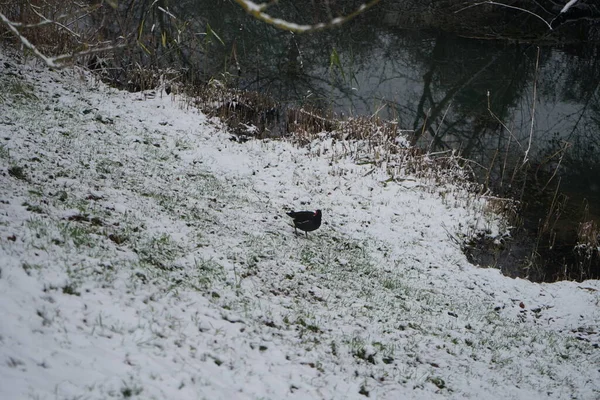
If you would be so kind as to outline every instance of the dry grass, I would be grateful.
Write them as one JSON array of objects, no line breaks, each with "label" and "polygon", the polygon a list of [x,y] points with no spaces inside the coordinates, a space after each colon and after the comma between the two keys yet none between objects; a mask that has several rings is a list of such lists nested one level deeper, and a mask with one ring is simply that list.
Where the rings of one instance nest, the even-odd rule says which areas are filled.
[{"label": "dry grass", "polygon": [[578,258],[578,270],[579,276],[577,277],[580,281],[594,276],[598,273],[594,270],[600,261],[600,229],[597,222],[589,216],[589,209],[587,205],[586,206],[583,213],[583,219],[581,223],[579,223],[577,231],[577,244],[575,248],[575,252]]},{"label": "dry grass", "polygon": [[587,220],[587,221],[580,223],[577,233],[578,240],[580,244],[584,245],[588,248],[592,249],[596,248],[597,249],[600,245],[600,231],[597,223],[593,220]]},{"label": "dry grass", "polygon": [[228,125],[232,132],[241,137],[251,136],[256,138],[279,137],[286,135],[284,127],[281,122],[282,107],[269,97],[260,93],[227,88],[225,84],[213,78],[207,85],[187,85],[183,90],[190,98],[189,105],[196,107],[209,116],[216,116]]}]

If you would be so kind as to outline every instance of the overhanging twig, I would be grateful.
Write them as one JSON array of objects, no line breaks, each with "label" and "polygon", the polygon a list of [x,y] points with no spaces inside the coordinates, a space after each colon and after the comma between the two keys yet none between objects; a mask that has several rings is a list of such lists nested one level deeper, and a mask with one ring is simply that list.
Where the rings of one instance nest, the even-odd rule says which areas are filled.
[{"label": "overhanging twig", "polygon": [[257,4],[249,0],[235,0],[244,10],[255,18],[271,25],[277,28],[297,33],[311,32],[321,30],[332,27],[338,26],[357,16],[381,1],[382,0],[371,0],[370,2],[363,4],[353,12],[345,16],[335,18],[326,23],[320,23],[313,25],[301,25],[278,18],[274,18],[263,11],[271,4],[267,3]]},{"label": "overhanging twig", "polygon": [[461,12],[467,9],[486,4],[495,5],[518,10],[532,15],[543,22],[550,30],[553,30],[552,25],[543,18],[537,14],[531,11],[522,8],[493,1],[484,1],[467,6],[460,9],[454,12],[455,13]]}]

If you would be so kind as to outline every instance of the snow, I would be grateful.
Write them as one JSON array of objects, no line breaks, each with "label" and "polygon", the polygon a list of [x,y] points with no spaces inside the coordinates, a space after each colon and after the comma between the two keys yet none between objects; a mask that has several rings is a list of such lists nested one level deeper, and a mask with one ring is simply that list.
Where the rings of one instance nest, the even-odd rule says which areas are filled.
[{"label": "snow", "polygon": [[[162,93],[128,93],[108,88],[81,70],[50,71],[5,49],[0,56],[0,170],[0,399],[138,398],[143,399],[400,399],[600,399],[599,313],[600,282],[539,284],[502,276],[497,269],[469,265],[455,240],[483,230],[497,236],[505,230],[502,219],[488,211],[486,200],[467,191],[464,186],[410,174],[403,163],[363,163],[366,143],[334,141],[326,135],[302,148],[289,141],[233,141],[221,123],[195,110],[187,100]],[[323,224],[318,231],[296,237],[286,210],[323,209]]]}]

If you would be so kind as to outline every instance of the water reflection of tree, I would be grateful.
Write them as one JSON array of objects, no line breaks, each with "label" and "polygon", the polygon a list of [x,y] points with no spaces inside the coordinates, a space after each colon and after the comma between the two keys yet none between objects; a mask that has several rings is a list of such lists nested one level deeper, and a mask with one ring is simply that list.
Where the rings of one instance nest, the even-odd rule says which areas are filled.
[{"label": "water reflection of tree", "polygon": [[[578,109],[573,118],[574,123],[565,140],[569,141],[578,140],[583,137],[588,146],[577,147],[581,153],[576,155],[582,162],[600,164],[600,156],[595,150],[598,146],[598,137],[596,133],[600,127],[600,121],[598,112],[600,107],[600,54],[599,47],[593,46],[586,46],[577,48],[570,47],[564,49],[564,53],[568,55],[570,61],[560,63],[559,70],[564,76],[562,85],[558,86],[559,95],[562,101],[578,104]],[[548,85],[557,83],[548,81]],[[564,60],[562,53],[560,58]]]},{"label": "water reflection of tree", "polygon": [[[510,116],[510,110],[516,105],[526,89],[532,72],[519,51],[496,43],[485,43],[468,41],[441,33],[435,40],[435,45],[431,53],[422,55],[426,71],[423,77],[423,92],[418,104],[413,125],[415,132],[415,142],[430,142],[434,150],[442,150],[451,148],[460,149],[466,157],[482,158],[501,143],[490,140],[490,136],[505,140],[508,133],[504,131],[500,122],[506,123]],[[488,92],[490,109],[488,111]]]},{"label": "water reflection of tree", "polygon": [[564,156],[563,167],[560,172],[563,177],[563,188],[568,191],[573,198],[587,197],[593,215],[600,216],[600,185],[597,178],[600,173],[600,137],[598,133],[600,126],[600,54],[598,46],[570,47],[555,52],[554,57],[556,61],[547,71],[544,80],[547,91],[554,94],[556,102],[571,105],[570,111],[557,115],[557,119],[564,119],[571,122],[565,132],[556,131],[548,131],[543,133],[550,139],[546,142],[547,152],[556,151],[565,141],[572,145]]}]

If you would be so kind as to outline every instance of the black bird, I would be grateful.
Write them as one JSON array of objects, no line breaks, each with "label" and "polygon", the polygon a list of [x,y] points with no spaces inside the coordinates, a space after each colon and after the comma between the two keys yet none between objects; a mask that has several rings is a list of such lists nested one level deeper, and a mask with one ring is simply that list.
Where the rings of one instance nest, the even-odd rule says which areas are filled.
[{"label": "black bird", "polygon": [[322,218],[321,210],[317,210],[314,212],[308,211],[288,212],[287,215],[293,218],[295,229],[297,235],[297,229],[304,231],[306,236],[308,231],[313,231],[319,228],[321,224],[321,216]]}]

